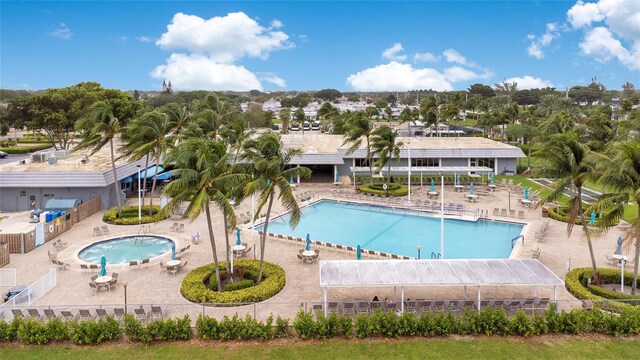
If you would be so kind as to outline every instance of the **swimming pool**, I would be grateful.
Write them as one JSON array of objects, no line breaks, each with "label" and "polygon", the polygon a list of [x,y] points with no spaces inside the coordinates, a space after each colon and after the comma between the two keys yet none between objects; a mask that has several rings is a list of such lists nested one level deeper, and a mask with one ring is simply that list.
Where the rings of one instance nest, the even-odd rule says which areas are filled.
[{"label": "swimming pool", "polygon": [[165,237],[148,235],[140,238],[136,236],[120,237],[98,242],[86,247],[79,252],[78,257],[85,262],[95,264],[100,264],[101,257],[105,256],[108,264],[125,264],[134,261],[153,258],[164,254],[171,251],[172,240]]},{"label": "swimming pool", "polygon": [[[413,257],[417,257],[417,245],[421,246],[421,258],[429,258],[432,252],[436,254],[440,252],[440,217],[417,216],[411,212],[398,212],[386,207],[322,200],[304,208],[300,223],[294,230],[288,226],[289,217],[288,213],[269,222],[268,232],[303,238],[309,233],[311,239],[354,247],[358,245],[365,249]],[[512,249],[511,240],[521,234],[523,224],[485,220],[480,220],[476,222],[451,219],[445,219],[444,231],[446,259],[500,259],[508,258]]]}]

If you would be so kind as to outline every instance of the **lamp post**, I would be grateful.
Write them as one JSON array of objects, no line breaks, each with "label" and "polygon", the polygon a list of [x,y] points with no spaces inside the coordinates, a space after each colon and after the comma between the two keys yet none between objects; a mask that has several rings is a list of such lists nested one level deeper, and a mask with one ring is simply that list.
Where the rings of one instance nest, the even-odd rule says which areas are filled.
[{"label": "lamp post", "polygon": [[624,267],[625,259],[623,256],[620,261],[621,267],[621,282],[620,287],[621,285],[620,292],[620,293],[624,294]]},{"label": "lamp post", "polygon": [[417,249],[418,259],[422,258],[421,257],[421,246],[419,245],[417,245]]},{"label": "lamp post", "polygon": [[445,174],[441,173],[441,218],[440,239],[440,255],[443,260],[444,258],[444,175]]},{"label": "lamp post", "polygon": [[141,185],[140,174],[141,176],[140,170],[141,166],[139,165],[137,165],[138,173],[138,210],[139,226],[141,223]]},{"label": "lamp post", "polygon": [[124,288],[124,299],[125,315],[127,312],[127,287],[128,283],[127,281],[123,281],[122,284]]},{"label": "lamp post", "polygon": [[409,141],[408,152],[408,198],[409,206],[411,203],[411,145]]}]

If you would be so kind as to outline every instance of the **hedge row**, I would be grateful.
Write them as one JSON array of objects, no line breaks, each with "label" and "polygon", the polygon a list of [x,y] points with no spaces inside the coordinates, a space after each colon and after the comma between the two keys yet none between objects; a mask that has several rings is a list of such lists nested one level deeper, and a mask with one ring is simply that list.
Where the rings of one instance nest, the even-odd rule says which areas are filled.
[{"label": "hedge row", "polygon": [[[122,208],[121,215],[118,214],[118,208],[111,209],[104,214],[102,220],[107,223],[115,225],[134,225],[139,224],[138,213],[138,206],[124,206]],[[152,216],[149,216],[149,205],[142,206],[141,214],[142,212],[141,222],[143,224],[157,222],[167,218],[168,214],[163,217],[160,216],[160,206],[156,205],[152,206]]]},{"label": "hedge row", "polygon": [[367,194],[372,194],[386,196],[406,196],[408,193],[408,187],[404,185],[393,183],[387,184],[388,187],[386,191],[382,188],[383,184],[377,183],[375,184],[366,184],[360,185],[360,192]]},{"label": "hedge row", "polygon": [[[577,298],[583,300],[592,300],[594,307],[618,313],[635,307],[631,305],[620,301],[614,299],[630,299],[640,300],[639,297],[633,297],[608,290],[601,287],[588,284],[588,279],[593,279],[593,268],[576,268],[567,273],[565,281],[565,286],[570,293]],[[601,281],[607,283],[620,283],[620,270],[612,268],[597,268]],[[625,284],[630,286],[632,281],[633,273],[629,271],[625,271]],[[639,305],[640,301],[633,302]]]},{"label": "hedge row", "polygon": [[[181,288],[181,293],[187,300],[198,303],[210,303],[219,304],[219,306],[233,306],[238,304],[264,301],[280,292],[286,283],[285,271],[280,266],[268,262],[264,262],[263,271],[263,280],[257,285],[247,288],[230,291],[217,292],[212,290],[207,287],[207,280],[214,274],[215,269],[213,264],[206,265],[195,269],[189,272],[182,281]],[[258,272],[259,266],[259,260],[234,260],[235,266],[241,266],[245,268],[245,272]],[[224,262],[219,262],[220,268],[224,268],[227,264]]]},{"label": "hedge row", "polygon": [[52,342],[72,342],[79,345],[96,344],[118,340],[125,337],[130,341],[148,343],[155,341],[170,341],[189,340],[196,335],[205,340],[220,340],[225,341],[298,337],[302,339],[352,338],[356,337],[361,339],[379,337],[393,338],[404,337],[445,337],[454,335],[521,336],[525,337],[548,334],[598,334],[632,336],[640,334],[640,308],[627,309],[618,314],[608,313],[598,309],[591,311],[580,309],[558,312],[552,307],[542,314],[530,316],[521,311],[509,319],[502,309],[487,308],[477,312],[467,310],[461,316],[454,316],[450,313],[424,313],[419,317],[407,312],[399,316],[379,309],[372,314],[359,314],[354,321],[351,317],[334,314],[326,317],[319,312],[315,320],[310,312],[299,310],[291,326],[288,319],[277,317],[275,324],[272,315],[265,321],[259,321],[248,315],[243,319],[236,314],[232,317],[225,316],[220,320],[207,316],[199,315],[193,332],[188,314],[181,318],[154,321],[144,325],[130,314],[125,315],[123,325],[110,317],[104,319],[76,322],[64,322],[54,318],[45,323],[30,319],[15,318],[11,323],[0,320],[0,342],[20,342],[40,345]]},{"label": "hedge row", "polygon": [[25,154],[33,152],[51,148],[54,146],[49,143],[45,144],[33,146],[17,147],[0,147],[0,151],[3,151],[9,154]]}]

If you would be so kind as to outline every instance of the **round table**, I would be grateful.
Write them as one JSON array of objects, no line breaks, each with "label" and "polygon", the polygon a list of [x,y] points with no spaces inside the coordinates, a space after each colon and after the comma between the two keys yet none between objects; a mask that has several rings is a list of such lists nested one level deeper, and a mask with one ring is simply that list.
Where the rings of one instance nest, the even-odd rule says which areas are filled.
[{"label": "round table", "polygon": [[172,266],[176,266],[181,264],[181,260],[170,260],[166,262],[166,265],[172,267]]},{"label": "round table", "polygon": [[531,205],[533,202],[530,200],[526,199],[522,199],[520,200],[522,204],[527,205]]},{"label": "round table", "polygon": [[312,256],[316,254],[316,252],[312,250],[306,250],[302,252],[302,255],[305,256]]},{"label": "round table", "polygon": [[242,251],[246,249],[246,246],[242,245],[234,245],[232,248],[233,251]]},{"label": "round table", "polygon": [[467,194],[466,196],[469,201],[474,201],[478,199],[478,195],[472,194]]},{"label": "round table", "polygon": [[612,258],[619,261],[622,260],[626,262],[627,260],[627,256],[619,254],[615,254],[611,256],[613,257]]},{"label": "round table", "polygon": [[439,192],[435,191],[430,191],[427,193],[430,198],[431,198],[435,197],[439,195]]},{"label": "round table", "polygon": [[497,185],[493,184],[489,184],[488,186],[490,190],[491,191],[495,191],[495,190],[497,187]]},{"label": "round table", "polygon": [[95,279],[95,283],[100,284],[104,284],[109,282],[114,279],[110,276],[106,275],[108,276],[101,276]]},{"label": "round table", "polygon": [[460,185],[454,185],[454,190],[457,191],[462,191],[464,188],[464,186]]}]

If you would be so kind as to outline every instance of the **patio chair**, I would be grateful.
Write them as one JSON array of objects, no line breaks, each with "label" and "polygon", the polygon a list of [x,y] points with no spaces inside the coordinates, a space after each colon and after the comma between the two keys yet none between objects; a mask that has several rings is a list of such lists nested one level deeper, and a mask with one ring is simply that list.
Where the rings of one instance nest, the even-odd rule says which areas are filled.
[{"label": "patio chair", "polygon": [[368,302],[358,302],[357,305],[357,310],[358,314],[367,314],[369,311],[369,307],[370,307]]},{"label": "patio chair", "polygon": [[93,280],[89,282],[90,289],[94,291],[93,292],[94,296],[97,292],[97,285]]},{"label": "patio chair", "polygon": [[521,308],[525,310],[525,312],[534,310],[536,300],[529,298],[531,299],[526,299],[521,306]]},{"label": "patio chair", "polygon": [[503,300],[497,300],[493,302],[492,307],[495,309],[499,309],[504,307],[505,303]]},{"label": "patio chair", "polygon": [[184,232],[184,223],[180,223],[176,231],[179,232]]},{"label": "patio chair", "polygon": [[92,281],[90,282],[94,282],[98,277],[98,275],[95,275],[91,276],[90,280]]},{"label": "patio chair", "polygon": [[99,270],[99,269],[98,265],[95,264],[91,264],[89,267],[90,271],[94,271],[98,272]]},{"label": "patio chair", "polygon": [[522,303],[525,301],[523,300],[511,300],[507,306],[509,311],[514,313],[516,312],[522,308]]},{"label": "patio chair", "polygon": [[503,208],[501,210],[500,216],[505,217],[507,216],[507,209]]},{"label": "patio chair", "polygon": [[171,225],[170,230],[175,231],[177,231],[178,226],[179,228],[179,224],[178,222],[174,222],[172,226]]},{"label": "patio chair", "polygon": [[89,266],[85,264],[81,264],[80,267],[83,272],[88,274],[90,271]]},{"label": "patio chair", "polygon": [[300,253],[298,253],[297,256],[298,260],[302,263],[304,263],[304,258],[302,254]]},{"label": "patio chair", "polygon": [[458,301],[451,300],[453,301],[449,301],[448,305],[445,305],[445,308],[450,312],[459,312],[461,309],[458,304]]},{"label": "patio chair", "polygon": [[146,258],[148,259],[143,259],[141,263],[140,262],[140,267],[144,266],[146,264],[148,268],[150,259]]},{"label": "patio chair", "polygon": [[27,310],[29,317],[30,317],[38,321],[39,321],[44,318],[37,309],[27,309]]},{"label": "patio chair", "polygon": [[88,309],[80,309],[78,313],[81,320],[92,320],[93,318],[93,317]]},{"label": "patio chair", "polygon": [[139,262],[137,261],[130,261],[129,264],[129,269],[132,270],[139,270]]},{"label": "patio chair", "polygon": [[166,272],[167,271],[167,267],[164,264],[162,260],[159,264],[161,269],[160,273],[162,274],[162,272]]},{"label": "patio chair", "polygon": [[76,320],[76,316],[73,315],[71,311],[63,310],[60,313],[60,319],[64,321],[72,321]]},{"label": "patio chair", "polygon": [[107,225],[103,225],[102,227],[101,225],[101,230],[103,235],[106,235],[110,233],[109,229]]},{"label": "patio chair", "polygon": [[343,304],[343,315],[348,316],[346,315],[353,316],[355,315],[355,304],[352,302],[347,302]]},{"label": "patio chair", "polygon": [[22,314],[22,310],[18,309],[11,309],[12,313],[14,318],[18,317],[23,318],[25,317],[23,313]]},{"label": "patio chair", "polygon": [[466,300],[468,301],[464,301],[463,306],[464,309],[472,310],[477,310],[477,302],[472,300]]},{"label": "patio chair", "polygon": [[500,209],[498,208],[494,208],[493,211],[493,215],[495,216],[499,216],[500,212]]},{"label": "patio chair", "polygon": [[105,309],[101,308],[97,309],[96,310],[96,317],[99,318],[106,318],[108,315]]},{"label": "patio chair", "polygon": [[105,290],[110,291],[109,283],[105,283],[97,284],[96,282],[96,294],[98,291]]},{"label": "patio chair", "polygon": [[161,306],[153,306],[152,304],[151,309],[151,316],[152,320],[156,320],[163,319],[164,315],[165,315],[163,310],[162,310]]},{"label": "patio chair", "polygon": [[541,309],[545,309],[549,307],[550,301],[549,303],[549,298],[540,298],[537,304],[536,308]]},{"label": "patio chair", "polygon": [[416,313],[416,308],[417,303],[414,301],[406,301],[405,304],[404,310],[407,312]]},{"label": "patio chair", "polygon": [[114,312],[113,315],[116,320],[121,321],[123,320],[125,312],[124,309],[120,308],[114,308],[113,311]]},{"label": "patio chair", "polygon": [[524,219],[525,217],[525,215],[524,210],[519,210],[518,214],[518,218],[520,219]]},{"label": "patio chair", "polygon": [[55,313],[53,309],[44,309],[43,312],[44,312],[44,316],[47,320],[51,320],[52,318],[56,318],[56,317]]},{"label": "patio chair", "polygon": [[339,312],[338,303],[336,302],[329,302],[328,305],[328,312],[327,312],[329,315],[333,313],[334,313],[338,314]]},{"label": "patio chair", "polygon": [[71,264],[63,262],[59,261],[56,260],[56,265],[58,265],[60,271],[63,271],[71,266],[69,265]]},{"label": "patio chair", "polygon": [[241,251],[241,255],[242,257],[246,257],[248,253],[249,254],[250,253],[252,249],[251,247],[246,247],[248,248],[244,248],[246,249]]},{"label": "patio chair", "polygon": [[167,274],[171,273],[172,274],[175,276],[176,276],[178,270],[178,266],[169,266],[167,267],[166,268]]},{"label": "patio chair", "polygon": [[511,209],[510,211],[509,209],[509,217],[514,218],[515,218],[516,214],[516,210],[515,209]]},{"label": "patio chair", "polygon": [[434,302],[433,307],[434,311],[444,311],[445,309],[445,302],[442,300],[438,300]]},{"label": "patio chair", "polygon": [[111,275],[113,279],[118,279],[119,275],[119,273],[114,273],[116,272],[112,273],[112,275]]},{"label": "patio chair", "polygon": [[312,315],[315,315],[316,317],[320,314],[323,313],[323,308],[322,304],[314,304],[312,307]]},{"label": "patio chair", "polygon": [[100,236],[102,235],[102,231],[101,231],[100,227],[94,227],[93,230],[93,236]]},{"label": "patio chair", "polygon": [[107,283],[107,285],[109,290],[109,292],[112,288],[117,289],[117,283],[118,279],[117,278],[113,278],[112,280]]},{"label": "patio chair", "polygon": [[142,306],[140,308],[136,308],[135,307],[134,312],[136,319],[137,319],[144,323],[146,323],[150,315],[150,313],[147,313]]}]

